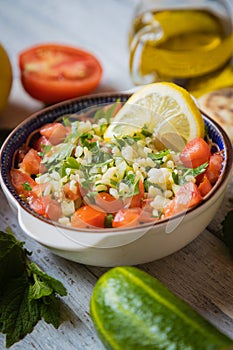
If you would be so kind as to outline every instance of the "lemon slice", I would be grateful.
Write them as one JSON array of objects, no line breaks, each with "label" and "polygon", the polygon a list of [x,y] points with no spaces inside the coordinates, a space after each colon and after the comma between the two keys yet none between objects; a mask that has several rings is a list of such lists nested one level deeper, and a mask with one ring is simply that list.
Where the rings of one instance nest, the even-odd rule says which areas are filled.
[{"label": "lemon slice", "polygon": [[120,137],[126,135],[132,135],[136,133],[141,131],[144,126],[151,132],[153,132],[155,125],[155,120],[153,111],[149,108],[142,106],[139,104],[132,104],[127,102],[120,110],[114,118],[105,133],[104,138],[110,140],[116,137]]},{"label": "lemon slice", "polygon": [[130,135],[145,127],[154,134],[155,138],[164,146],[182,149],[186,143],[196,137],[204,137],[204,122],[200,111],[190,94],[184,89],[173,83],[162,82],[147,85],[132,95],[118,113],[106,131],[105,135],[105,139],[110,139],[125,135]]}]

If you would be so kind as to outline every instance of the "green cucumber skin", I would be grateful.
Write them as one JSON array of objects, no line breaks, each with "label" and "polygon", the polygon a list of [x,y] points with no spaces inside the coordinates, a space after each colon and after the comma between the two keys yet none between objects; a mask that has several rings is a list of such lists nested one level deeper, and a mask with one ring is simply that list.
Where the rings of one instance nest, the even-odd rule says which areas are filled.
[{"label": "green cucumber skin", "polygon": [[107,350],[211,350],[230,349],[233,345],[233,341],[219,331],[186,303],[171,292],[160,282],[148,274],[135,267],[122,267],[114,267],[104,274],[98,281],[93,291],[90,303],[90,310],[92,319],[98,335]]}]

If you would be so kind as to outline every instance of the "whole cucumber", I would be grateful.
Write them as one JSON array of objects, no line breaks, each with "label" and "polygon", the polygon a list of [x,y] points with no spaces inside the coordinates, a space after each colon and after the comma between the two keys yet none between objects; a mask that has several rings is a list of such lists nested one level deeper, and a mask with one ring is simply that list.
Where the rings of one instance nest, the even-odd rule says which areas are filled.
[{"label": "whole cucumber", "polygon": [[228,350],[233,349],[233,341],[223,334],[194,310],[186,303],[175,295],[160,282],[155,278],[135,267],[123,267],[110,268],[110,270],[100,277],[95,286],[91,297],[90,306],[91,316],[98,335],[107,350],[208,350]]}]

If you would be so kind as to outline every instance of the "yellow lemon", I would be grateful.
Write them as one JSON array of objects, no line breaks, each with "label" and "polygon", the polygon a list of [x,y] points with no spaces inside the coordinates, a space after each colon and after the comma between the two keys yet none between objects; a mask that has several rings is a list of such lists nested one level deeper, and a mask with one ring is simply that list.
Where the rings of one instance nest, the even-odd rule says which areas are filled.
[{"label": "yellow lemon", "polygon": [[142,88],[132,95],[118,113],[106,131],[105,138],[110,139],[124,135],[131,135],[138,132],[144,128],[153,133],[160,142],[167,147],[173,147],[180,149],[188,142],[194,138],[204,136],[204,122],[201,113],[191,95],[184,89],[173,83],[162,82],[147,85]]},{"label": "yellow lemon", "polygon": [[10,61],[7,53],[1,44],[0,45],[0,113],[4,109],[7,103],[11,88],[12,84],[12,69]]}]

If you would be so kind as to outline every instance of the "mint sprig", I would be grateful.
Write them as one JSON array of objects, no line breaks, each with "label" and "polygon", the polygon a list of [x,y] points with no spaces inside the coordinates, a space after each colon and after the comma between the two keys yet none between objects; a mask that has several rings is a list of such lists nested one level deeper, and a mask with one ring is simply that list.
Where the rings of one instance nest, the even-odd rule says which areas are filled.
[{"label": "mint sprig", "polygon": [[51,324],[57,329],[59,325],[60,315],[59,305],[60,301],[58,295],[65,296],[67,293],[65,288],[61,282],[43,272],[37,265],[29,260],[30,253],[24,248],[24,242],[18,241],[10,230],[7,232],[0,231],[0,332],[6,334],[6,347],[8,348],[15,343],[24,338],[27,334],[32,332],[35,325],[42,319],[46,322]]}]

